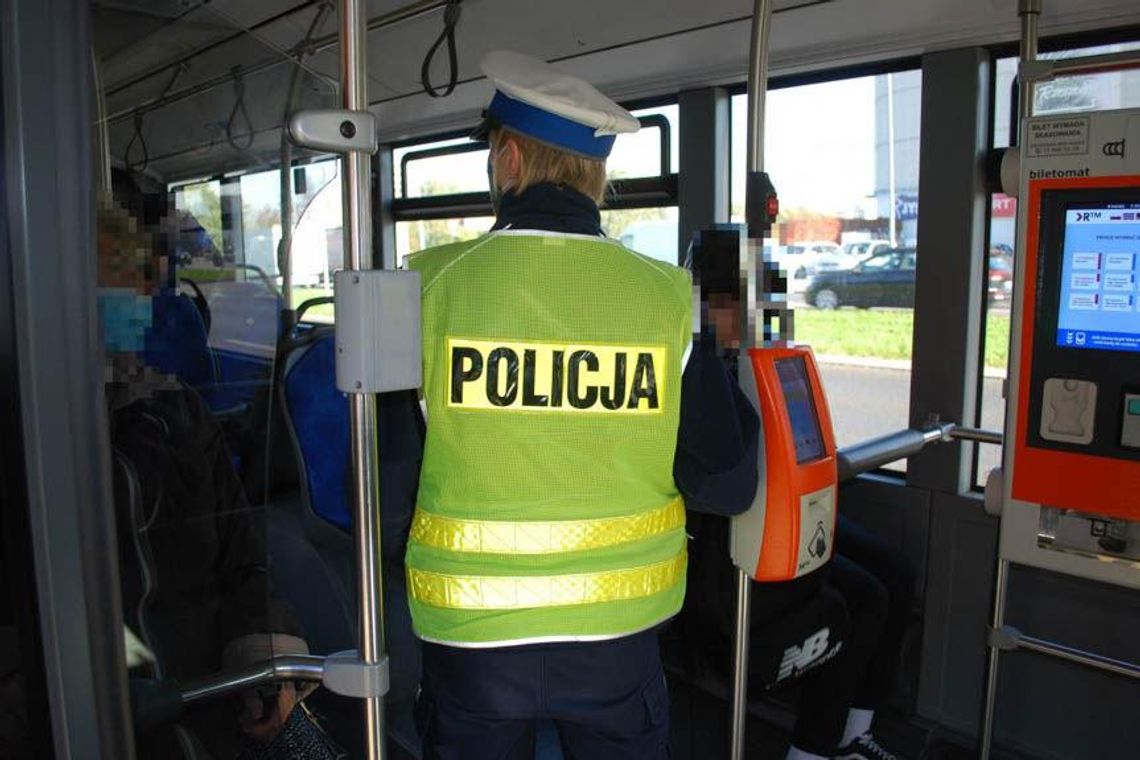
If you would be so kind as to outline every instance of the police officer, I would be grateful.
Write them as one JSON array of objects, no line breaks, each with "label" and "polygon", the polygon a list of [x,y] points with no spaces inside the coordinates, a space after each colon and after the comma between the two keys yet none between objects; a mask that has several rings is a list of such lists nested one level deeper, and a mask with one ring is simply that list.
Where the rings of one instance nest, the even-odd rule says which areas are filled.
[{"label": "police officer", "polygon": [[416,509],[406,552],[409,599],[416,634],[424,641],[422,691],[417,709],[427,758],[533,758],[536,719],[552,719],[568,757],[663,759],[668,751],[668,696],[654,630],[681,610],[686,588],[685,504],[730,514],[746,509],[756,487],[756,417],[708,347],[692,347],[691,283],[686,271],[646,258],[603,236],[598,207],[606,191],[606,161],[617,135],[637,131],[638,120],[586,83],[529,56],[501,51],[486,55],[480,65],[497,90],[475,135],[490,142],[489,176],[498,219],[490,232],[478,239],[429,249],[410,257],[408,266],[421,272],[426,439]]}]

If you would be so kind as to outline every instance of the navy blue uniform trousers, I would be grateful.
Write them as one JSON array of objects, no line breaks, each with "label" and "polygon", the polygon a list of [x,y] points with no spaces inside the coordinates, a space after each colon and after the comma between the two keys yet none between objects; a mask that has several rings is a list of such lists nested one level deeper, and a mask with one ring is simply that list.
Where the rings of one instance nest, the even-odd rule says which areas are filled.
[{"label": "navy blue uniform trousers", "polygon": [[536,720],[549,718],[557,729],[565,760],[663,760],[668,754],[669,697],[660,658],[656,630],[608,641],[482,649],[465,649],[425,643],[423,651],[423,678],[417,713],[425,760],[531,760],[535,757]]}]

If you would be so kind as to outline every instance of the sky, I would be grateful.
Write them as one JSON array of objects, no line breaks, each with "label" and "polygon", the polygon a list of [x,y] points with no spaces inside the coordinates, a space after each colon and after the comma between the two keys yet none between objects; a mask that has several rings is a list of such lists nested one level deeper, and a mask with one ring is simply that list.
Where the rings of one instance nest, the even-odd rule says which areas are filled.
[{"label": "sky", "polygon": [[[765,167],[772,179],[784,208],[806,208],[825,213],[849,213],[855,206],[874,207],[867,198],[874,191],[875,105],[874,77],[855,79],[769,91],[766,104],[765,143]],[[732,196],[738,204],[744,193],[747,111],[745,96],[733,97],[732,132],[733,157]]]}]

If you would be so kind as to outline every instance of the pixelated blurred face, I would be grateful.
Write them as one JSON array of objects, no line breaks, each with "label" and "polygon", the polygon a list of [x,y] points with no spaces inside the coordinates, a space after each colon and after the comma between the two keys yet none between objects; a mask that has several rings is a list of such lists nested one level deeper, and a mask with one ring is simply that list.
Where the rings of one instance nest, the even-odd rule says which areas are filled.
[{"label": "pixelated blurred face", "polygon": [[740,319],[738,302],[736,298],[730,295],[719,293],[714,293],[709,295],[707,302],[707,308],[708,318],[714,329],[717,339],[717,345],[722,349],[740,349]]},{"label": "pixelated blurred face", "polygon": [[134,220],[120,208],[105,206],[99,210],[97,241],[98,248],[97,303],[105,349],[110,353],[137,352],[143,349],[147,330],[153,322],[152,296],[161,280],[162,264],[154,255],[148,235],[139,231]]}]

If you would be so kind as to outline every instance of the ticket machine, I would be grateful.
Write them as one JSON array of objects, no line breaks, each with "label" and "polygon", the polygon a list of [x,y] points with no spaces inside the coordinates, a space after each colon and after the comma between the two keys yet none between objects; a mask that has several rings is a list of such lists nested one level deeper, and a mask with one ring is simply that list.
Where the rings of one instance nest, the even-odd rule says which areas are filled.
[{"label": "ticket machine", "polygon": [[[989,654],[980,756],[989,757],[1000,654],[1022,649],[1138,679],[1140,666],[1031,636],[1005,624],[1005,607],[1011,563],[1140,589],[1140,109],[1034,117],[1023,120],[1018,149],[1006,156],[1005,185],[1018,196],[1018,240],[1003,467],[992,474],[987,485],[987,508],[1002,518],[994,606],[988,640]],[[1036,63],[1022,69],[1030,88]],[[1047,65],[1081,66],[1079,61]]]},{"label": "ticket machine", "polygon": [[1038,117],[1025,121],[1020,152],[1018,279],[1015,294],[1002,504],[1001,552],[1006,560],[1140,588],[1140,394],[1140,110]]}]

